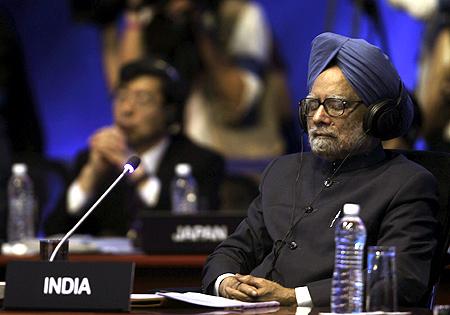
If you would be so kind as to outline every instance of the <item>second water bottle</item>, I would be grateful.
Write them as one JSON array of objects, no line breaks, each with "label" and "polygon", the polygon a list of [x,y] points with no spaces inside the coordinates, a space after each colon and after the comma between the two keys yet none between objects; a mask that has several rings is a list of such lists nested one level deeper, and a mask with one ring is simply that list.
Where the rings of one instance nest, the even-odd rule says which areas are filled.
[{"label": "second water bottle", "polygon": [[192,214],[198,212],[198,204],[197,183],[195,179],[192,174],[191,168],[190,164],[182,163],[176,165],[175,170],[175,176],[172,182],[171,192],[172,212],[179,214]]}]

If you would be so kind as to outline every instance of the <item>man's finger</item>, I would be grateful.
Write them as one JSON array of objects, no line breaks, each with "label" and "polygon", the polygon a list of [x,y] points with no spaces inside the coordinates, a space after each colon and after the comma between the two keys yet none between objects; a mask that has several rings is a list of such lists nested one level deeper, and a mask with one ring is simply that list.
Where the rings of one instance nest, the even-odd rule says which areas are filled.
[{"label": "man's finger", "polygon": [[235,289],[244,293],[248,296],[255,297],[257,296],[257,288],[256,288],[253,286],[247,285],[249,284],[243,283],[241,282],[237,288]]},{"label": "man's finger", "polygon": [[264,285],[264,279],[256,277],[250,275],[246,275],[244,276],[236,276],[236,279],[248,285],[250,285],[256,288],[258,288]]},{"label": "man's finger", "polygon": [[234,289],[230,287],[226,287],[225,290],[228,297],[228,298],[240,300],[249,302],[253,301],[253,298],[244,293],[239,290]]}]

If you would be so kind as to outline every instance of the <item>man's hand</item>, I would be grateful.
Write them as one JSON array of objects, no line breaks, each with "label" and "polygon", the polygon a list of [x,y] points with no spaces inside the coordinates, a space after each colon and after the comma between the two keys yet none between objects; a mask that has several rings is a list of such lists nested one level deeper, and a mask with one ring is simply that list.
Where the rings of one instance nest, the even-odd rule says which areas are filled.
[{"label": "man's hand", "polygon": [[231,293],[232,297],[241,300],[239,294],[235,291],[237,291],[251,297],[251,299],[245,301],[269,301],[274,300],[280,302],[281,305],[289,306],[290,305],[296,305],[297,301],[296,302],[295,290],[292,288],[286,288],[275,282],[261,278],[256,277],[249,275],[236,275],[234,280],[238,283],[242,283],[233,291],[229,290],[228,292]]},{"label": "man's hand", "polygon": [[[123,165],[127,160],[133,153],[127,144],[125,136],[120,129],[114,126],[103,128],[96,132],[90,139],[90,145],[91,153],[100,155],[102,159],[111,165],[120,170],[122,169]],[[98,164],[97,167],[101,167]]]},{"label": "man's hand", "polygon": [[249,301],[249,302],[253,301],[253,297],[256,296],[256,288],[243,283],[237,280],[233,275],[222,280],[219,287],[219,295],[227,298],[240,300],[243,301]]},{"label": "man's hand", "polygon": [[77,179],[77,181],[84,192],[91,192],[96,189],[96,187],[100,178],[113,167],[122,170],[123,165],[132,154],[131,150],[128,148],[125,137],[117,127],[112,126],[103,128],[94,133],[89,142],[90,152],[88,163],[83,168]]}]

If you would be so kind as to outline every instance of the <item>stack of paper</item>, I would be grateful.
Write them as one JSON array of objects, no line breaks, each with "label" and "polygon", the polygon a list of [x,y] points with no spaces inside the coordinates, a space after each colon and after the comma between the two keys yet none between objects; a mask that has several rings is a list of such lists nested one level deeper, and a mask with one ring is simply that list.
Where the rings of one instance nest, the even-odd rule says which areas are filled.
[{"label": "stack of paper", "polygon": [[149,306],[159,306],[162,302],[163,298],[172,299],[199,306],[218,308],[224,308],[243,309],[250,308],[273,307],[279,306],[279,302],[275,301],[261,302],[246,302],[220,297],[194,292],[181,293],[175,292],[158,292],[155,294],[132,294],[131,297],[132,306],[146,305]]}]

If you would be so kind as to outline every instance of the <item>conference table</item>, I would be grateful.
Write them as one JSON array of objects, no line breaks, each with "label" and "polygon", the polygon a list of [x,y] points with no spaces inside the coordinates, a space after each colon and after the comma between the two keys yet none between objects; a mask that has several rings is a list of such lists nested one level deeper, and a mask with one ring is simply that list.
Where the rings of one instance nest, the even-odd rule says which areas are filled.
[{"label": "conference table", "polygon": [[[231,314],[248,315],[259,314],[282,315],[318,315],[322,312],[329,312],[329,309],[325,308],[314,308],[312,309],[302,308],[298,311],[296,307],[275,307],[277,308],[265,309],[257,309],[241,311],[239,310],[225,310],[206,308],[160,308],[132,309],[129,314],[143,314],[166,315],[226,315]],[[0,310],[0,314],[10,315],[17,314],[33,314],[46,315],[69,314],[89,315],[98,314],[108,315],[115,314],[128,314],[126,313],[121,313],[103,312],[99,313],[91,312],[60,312],[50,311],[52,312],[38,311],[33,312],[27,311],[8,311]],[[400,309],[400,311],[410,311],[412,315],[432,315],[431,311],[427,309]]]},{"label": "conference table", "polygon": [[[158,289],[200,287],[201,283],[201,271],[207,255],[156,255],[138,254],[124,255],[102,254],[71,254],[68,260],[87,262],[91,261],[106,262],[135,262],[135,277],[134,281],[133,292],[138,293],[144,293]],[[144,309],[131,309],[131,314],[159,314],[163,315],[176,314],[209,315],[246,314],[274,314],[293,315],[297,314],[306,315],[318,315],[319,312],[326,312],[330,310],[320,308],[315,308],[308,312],[297,312],[297,307],[280,307],[266,310],[258,309],[242,311],[236,311],[216,310],[208,308],[164,307],[153,307]],[[450,304],[450,292],[449,288],[450,278],[450,266],[447,266],[443,278],[443,287],[438,290],[437,304]],[[4,277],[7,263],[14,260],[38,260],[38,256],[14,256],[0,255],[0,281],[4,281]],[[0,310],[1,314],[80,314],[88,315],[97,313],[91,312],[57,312],[53,311],[49,312],[38,311],[34,312],[26,311],[8,311]],[[431,315],[430,311],[426,309],[413,309],[412,315]],[[122,313],[101,312],[105,315],[112,314],[124,314]]]}]

